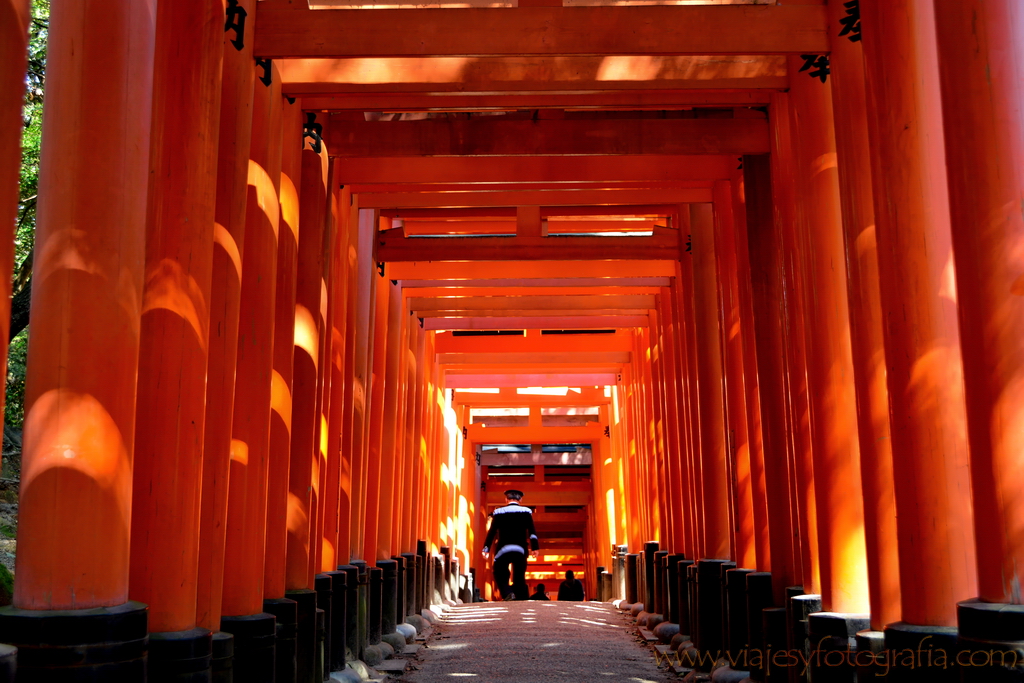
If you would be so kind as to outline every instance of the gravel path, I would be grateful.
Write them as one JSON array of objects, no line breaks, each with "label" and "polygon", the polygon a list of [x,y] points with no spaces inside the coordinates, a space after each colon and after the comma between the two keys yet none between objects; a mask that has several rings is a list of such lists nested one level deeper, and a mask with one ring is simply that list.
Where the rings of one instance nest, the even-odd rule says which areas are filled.
[{"label": "gravel path", "polygon": [[627,629],[625,617],[611,605],[592,602],[525,602],[480,603],[453,608],[435,628],[435,634],[421,654],[420,670],[406,673],[401,680],[419,683],[450,683],[459,680],[493,683],[575,683],[601,681],[613,683],[665,683],[670,675],[659,670],[650,651],[638,643]]}]

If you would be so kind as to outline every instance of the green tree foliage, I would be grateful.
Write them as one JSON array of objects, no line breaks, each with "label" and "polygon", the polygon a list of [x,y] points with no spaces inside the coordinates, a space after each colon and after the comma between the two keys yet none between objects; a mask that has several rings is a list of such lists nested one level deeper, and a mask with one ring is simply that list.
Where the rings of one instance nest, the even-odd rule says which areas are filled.
[{"label": "green tree foliage", "polygon": [[32,19],[29,29],[28,63],[23,113],[24,129],[22,143],[22,162],[20,172],[20,195],[15,237],[15,268],[13,280],[10,348],[6,387],[5,424],[20,430],[24,410],[23,401],[29,315],[29,297],[32,273],[32,257],[34,242],[45,82],[45,69],[50,0],[32,0]]}]

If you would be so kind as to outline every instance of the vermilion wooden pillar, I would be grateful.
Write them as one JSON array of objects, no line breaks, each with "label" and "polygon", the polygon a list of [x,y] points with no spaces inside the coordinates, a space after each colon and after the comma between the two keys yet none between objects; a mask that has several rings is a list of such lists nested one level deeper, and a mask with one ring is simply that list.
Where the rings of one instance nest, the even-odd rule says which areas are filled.
[{"label": "vermilion wooden pillar", "polygon": [[314,501],[310,509],[316,512],[310,519],[310,536],[312,547],[310,555],[310,572],[315,576],[321,572],[326,504],[328,469],[333,460],[328,453],[327,423],[329,410],[331,371],[332,324],[333,304],[331,300],[333,254],[337,247],[338,209],[335,199],[338,191],[334,179],[336,164],[329,161],[325,203],[322,265],[318,314],[319,334],[314,438],[315,452],[312,477]]},{"label": "vermilion wooden pillar", "polygon": [[[687,335],[687,328],[682,315],[682,302],[684,298],[681,292],[680,278],[681,268],[676,268],[677,274],[670,289],[670,299],[668,304],[672,309],[672,316],[675,328],[674,342],[680,429],[680,450],[679,454],[680,478],[678,485],[681,492],[685,523],[684,544],[680,550],[691,557],[695,556],[698,535],[696,531],[697,521],[693,489],[695,473],[691,463],[694,444],[700,435],[694,432],[692,416],[694,407],[690,398],[689,366],[688,364],[691,347]],[[688,209],[685,224],[689,225]]]},{"label": "vermilion wooden pillar", "polygon": [[358,314],[361,303],[358,298],[359,268],[359,211],[357,198],[350,195],[347,209],[349,214],[348,240],[342,247],[341,256],[345,263],[346,277],[341,286],[347,301],[344,325],[345,333],[345,351],[342,369],[343,387],[341,424],[340,428],[341,468],[339,514],[338,565],[347,564],[351,558],[353,534],[352,529],[353,519],[358,517],[356,503],[358,484],[356,470],[358,459],[355,451],[357,447],[356,431],[361,429],[361,409],[357,421],[355,409],[356,388],[363,390],[356,375],[356,351],[357,339],[364,339],[363,330],[358,329]]},{"label": "vermilion wooden pillar", "polygon": [[[179,632],[195,629],[199,542],[199,519],[204,430],[207,355],[221,83],[223,6],[220,0],[189,0],[180,3],[158,5],[145,265],[140,346],[131,521],[130,597],[148,605],[150,632]],[[162,638],[150,639],[154,667],[182,657],[162,647]],[[194,635],[206,643],[199,648],[210,648],[209,631]]]},{"label": "vermilion wooden pillar", "polygon": [[770,565],[769,533],[763,445],[761,427],[760,399],[758,389],[757,357],[750,275],[751,270],[747,239],[745,182],[742,169],[736,169],[730,181],[733,205],[732,242],[736,259],[736,292],[738,313],[739,339],[743,360],[744,401],[747,423],[746,430],[750,468],[754,548],[757,561],[756,568],[767,572],[766,566]]},{"label": "vermilion wooden pillar", "polygon": [[288,504],[293,400],[292,396],[295,337],[295,314],[300,206],[297,187],[301,181],[302,151],[302,105],[285,100],[282,105],[280,138],[282,151],[279,197],[280,215],[277,244],[277,266],[274,311],[274,341],[269,444],[269,453],[264,572],[264,598],[277,600],[284,597],[286,586]]},{"label": "vermilion wooden pillar", "polygon": [[395,554],[392,541],[396,531],[396,519],[400,519],[400,514],[395,516],[396,495],[401,489],[401,474],[395,470],[399,462],[398,451],[402,444],[400,436],[403,392],[403,367],[405,324],[408,316],[405,312],[400,286],[389,282],[381,285],[387,290],[388,301],[387,338],[385,349],[386,357],[385,374],[383,378],[383,416],[379,458],[376,560],[388,559]]},{"label": "vermilion wooden pillar", "polygon": [[288,590],[313,589],[314,574],[311,559],[315,554],[315,539],[310,537],[310,526],[316,515],[313,477],[318,474],[316,466],[319,455],[319,445],[317,441],[317,392],[321,329],[320,319],[324,249],[324,233],[327,192],[328,160],[326,146],[322,141],[316,151],[314,141],[307,140],[302,153],[297,278],[296,291],[292,409],[292,435],[290,460],[286,584]]},{"label": "vermilion wooden pillar", "polygon": [[657,476],[657,494],[655,499],[660,519],[658,540],[663,543],[671,543],[674,523],[671,507],[671,497],[668,491],[667,454],[668,432],[668,421],[666,412],[664,366],[665,343],[664,326],[656,309],[652,309],[648,315],[651,322],[649,335],[651,342],[649,350],[651,360],[650,369],[649,395],[652,401],[653,427],[655,448],[654,457]]},{"label": "vermilion wooden pillar", "polygon": [[[691,521],[690,512],[684,502],[684,489],[689,474],[683,464],[683,453],[685,448],[684,425],[678,362],[679,355],[678,324],[676,318],[672,291],[670,287],[663,287],[660,292],[658,302],[663,325],[665,381],[665,394],[667,406],[668,432],[667,460],[668,470],[668,486],[666,494],[671,496],[674,519],[674,533],[672,539],[672,549],[676,552],[682,552],[691,545],[688,533]],[[609,486],[614,489],[618,482],[609,482]]]},{"label": "vermilion wooden pillar", "polygon": [[[9,275],[13,268],[13,235],[10,229],[16,219],[18,200],[18,180],[22,126],[21,116],[24,90],[30,4],[29,0],[3,0],[0,4],[0,61],[4,66],[0,73],[0,220],[8,227],[0,236],[0,273],[5,274],[0,280],[0,332],[4,339],[9,337],[10,321],[9,302],[11,290]],[[7,349],[0,350],[0,367],[6,367]],[[4,405],[0,399],[0,409]]]},{"label": "vermilion wooden pillar", "polygon": [[[139,331],[142,294],[156,12],[156,2],[101,1],[55,5],[51,14],[47,96],[49,114],[44,122],[32,305],[34,311],[26,392],[15,607],[32,610],[69,610],[121,606],[128,598],[129,539]],[[117,362],[98,363],[96,358],[110,358]],[[111,110],[110,101],[123,103]]]},{"label": "vermilion wooden pillar", "polygon": [[[956,622],[956,603],[976,594],[976,570],[970,496],[962,481],[968,466],[962,375],[941,108],[933,4],[919,0],[865,1],[861,2],[867,84],[875,106],[869,117],[872,154],[878,157],[874,182],[881,299],[886,316],[885,332],[900,562],[902,623],[924,627],[952,627]],[[950,630],[893,626],[886,630],[887,647],[918,642],[925,632],[936,646],[949,643]],[[926,562],[922,558],[943,558],[940,563]]]},{"label": "vermilion wooden pillar", "polygon": [[728,499],[729,491],[722,383],[722,362],[717,293],[717,271],[715,263],[714,224],[712,204],[692,204],[690,214],[693,249],[694,312],[697,329],[697,372],[700,409],[701,445],[700,452],[702,505],[703,513],[702,530],[704,541],[702,557],[713,558],[731,558],[730,533],[731,523]]},{"label": "vermilion wooden pillar", "polygon": [[1019,500],[1022,482],[1021,457],[1024,450],[1020,427],[1024,411],[1024,349],[1020,346],[1024,327],[1024,306],[1019,299],[1024,291],[1024,218],[1020,210],[1024,196],[1024,123],[1021,119],[1022,94],[1021,71],[1024,66],[1020,29],[1024,24],[1024,6],[1003,0],[953,2],[935,1],[953,239],[955,257],[974,499],[979,595],[986,602],[1021,604],[1023,599],[1020,586],[1024,571],[1024,509]]},{"label": "vermilion wooden pillar", "polygon": [[334,188],[337,228],[336,245],[331,251],[331,304],[329,308],[330,334],[331,334],[329,399],[324,400],[328,407],[326,446],[328,468],[324,496],[324,524],[320,572],[334,571],[348,559],[348,548],[339,544],[340,529],[344,507],[344,524],[348,523],[347,504],[348,492],[346,459],[342,447],[344,435],[342,429],[346,386],[345,367],[346,343],[349,299],[348,294],[348,264],[351,223],[352,214],[349,210],[351,192],[348,188],[340,189]]},{"label": "vermilion wooden pillar", "polygon": [[[370,564],[378,558],[378,520],[381,491],[380,481],[381,473],[381,445],[384,410],[384,386],[387,363],[387,352],[389,292],[385,282],[378,282],[375,287],[373,304],[375,308],[372,341],[373,354],[372,363],[372,377],[369,387],[366,484],[365,504],[363,530],[364,535],[363,558]],[[374,270],[372,277],[378,277]]]},{"label": "vermilion wooden pillar", "polygon": [[[887,624],[899,620],[900,594],[888,395],[883,338],[883,311],[879,296],[878,263],[868,132],[868,111],[864,82],[863,52],[861,40],[833,39],[831,55],[833,108],[848,281],[851,344],[854,372],[860,441],[860,465],[864,504],[864,522],[872,629],[879,631]],[[840,3],[829,3],[830,23],[836,26],[847,13]]]},{"label": "vermilion wooden pillar", "polygon": [[760,570],[771,571],[776,604],[783,605],[786,586],[795,584],[799,574],[793,551],[793,530],[795,525],[789,485],[792,473],[787,456],[787,430],[785,408],[784,346],[782,324],[784,316],[783,249],[780,226],[775,222],[770,166],[768,156],[744,156],[743,162],[746,208],[746,219],[753,315],[753,336],[755,340],[766,490],[767,518],[770,541],[769,555],[758,558]]},{"label": "vermilion wooden pillar", "polygon": [[273,71],[272,86],[259,81],[254,84],[253,120],[246,217],[246,247],[243,257],[234,414],[233,418],[223,597],[224,630],[236,631],[227,624],[229,618],[263,613],[268,488],[270,465],[270,436],[273,395],[273,377],[278,243],[280,216],[279,190],[282,164],[282,146],[277,135],[281,128],[281,109],[280,80]]},{"label": "vermilion wooden pillar", "polygon": [[797,238],[797,190],[793,157],[788,94],[773,95],[770,113],[772,132],[772,184],[774,192],[775,215],[783,248],[781,263],[784,289],[783,328],[787,420],[790,466],[794,475],[790,481],[794,525],[792,533],[797,540],[793,548],[797,560],[799,583],[807,593],[816,594],[820,592],[816,524],[816,509],[807,389],[804,304],[806,288],[801,268],[796,267],[804,261],[800,251],[806,245]]},{"label": "vermilion wooden pillar", "polygon": [[728,433],[727,456],[731,461],[732,473],[730,491],[735,522],[734,529],[735,558],[737,566],[751,568],[756,566],[750,448],[747,433],[748,419],[747,415],[745,373],[742,340],[743,328],[740,315],[736,245],[731,184],[727,181],[717,181],[713,189],[715,225],[715,253],[718,270],[721,310],[724,387]]},{"label": "vermilion wooden pillar", "polygon": [[[224,569],[224,554],[232,415],[234,402],[235,373],[248,170],[251,132],[254,71],[252,49],[254,22],[248,19],[238,29],[222,33],[223,60],[217,166],[216,199],[210,313],[201,497],[197,621],[199,626],[215,631],[219,629]],[[249,16],[254,16],[256,0],[246,0],[238,5]]]},{"label": "vermilion wooden pillar", "polygon": [[795,74],[789,91],[793,131],[795,177],[802,191],[797,195],[801,207],[797,237],[806,247],[799,250],[806,289],[805,303],[809,401],[811,409],[816,507],[817,532],[822,604],[824,611],[865,614],[869,611],[863,500],[861,484],[859,437],[851,343],[843,227],[840,203],[831,86],[797,72],[804,60],[790,56],[790,73]]},{"label": "vermilion wooden pillar", "polygon": [[640,370],[638,392],[641,403],[646,444],[644,464],[645,470],[645,479],[648,489],[644,497],[644,501],[648,511],[648,529],[647,540],[662,541],[663,520],[662,515],[661,451],[659,437],[658,415],[654,396],[655,374],[652,369],[653,362],[652,353],[652,331],[650,327],[642,329],[639,338],[642,362]]}]

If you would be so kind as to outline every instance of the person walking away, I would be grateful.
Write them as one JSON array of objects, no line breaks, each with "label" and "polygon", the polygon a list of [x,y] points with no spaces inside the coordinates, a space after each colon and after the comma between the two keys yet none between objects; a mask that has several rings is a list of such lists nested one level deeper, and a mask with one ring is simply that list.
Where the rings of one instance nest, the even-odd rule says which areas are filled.
[{"label": "person walking away", "polygon": [[528,599],[528,587],[525,580],[528,546],[530,557],[536,557],[539,546],[531,509],[521,504],[524,492],[516,490],[508,490],[504,492],[507,501],[505,505],[494,510],[491,514],[491,524],[484,543],[483,554],[486,560],[494,545],[494,561],[493,566],[494,578],[502,600]]}]

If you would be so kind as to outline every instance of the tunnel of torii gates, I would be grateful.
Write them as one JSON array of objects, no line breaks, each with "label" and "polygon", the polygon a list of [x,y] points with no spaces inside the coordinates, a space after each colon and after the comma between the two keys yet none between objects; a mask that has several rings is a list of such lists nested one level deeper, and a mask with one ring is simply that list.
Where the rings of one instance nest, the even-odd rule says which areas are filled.
[{"label": "tunnel of torii gates", "polygon": [[[178,680],[201,681],[233,664],[237,680],[307,681],[377,649],[432,605],[493,595],[481,550],[489,511],[514,487],[534,509],[542,548],[529,579],[554,581],[567,567],[583,572],[589,598],[618,599],[675,623],[699,651],[808,648],[898,655],[884,664],[890,681],[1021,680],[1021,670],[985,654],[1021,651],[1024,556],[1024,191],[1024,7],[1016,0],[882,0],[625,6],[601,0],[529,0],[406,8],[295,0],[80,0],[51,6],[14,603],[0,612],[0,641],[18,646],[18,681],[145,680]],[[2,268],[10,272],[29,0],[0,0],[0,211],[7,226]],[[834,658],[813,670],[816,681],[849,680],[864,660]],[[750,668],[753,680],[797,680],[800,668]]]}]

